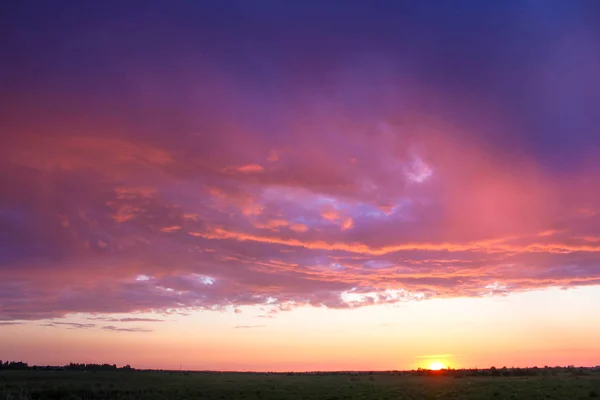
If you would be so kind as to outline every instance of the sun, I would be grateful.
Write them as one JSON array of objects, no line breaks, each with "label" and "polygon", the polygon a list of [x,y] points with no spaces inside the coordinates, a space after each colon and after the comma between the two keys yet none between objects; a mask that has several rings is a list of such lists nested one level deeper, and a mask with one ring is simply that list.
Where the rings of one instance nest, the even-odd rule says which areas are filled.
[{"label": "sun", "polygon": [[441,362],[437,361],[433,361],[429,366],[428,368],[431,370],[436,371],[448,368],[446,366],[446,365]]}]

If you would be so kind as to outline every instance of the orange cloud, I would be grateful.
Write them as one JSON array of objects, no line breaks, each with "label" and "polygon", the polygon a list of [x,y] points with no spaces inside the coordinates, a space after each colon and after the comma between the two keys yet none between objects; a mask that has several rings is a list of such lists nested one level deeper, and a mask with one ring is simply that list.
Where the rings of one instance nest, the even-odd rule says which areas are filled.
[{"label": "orange cloud", "polygon": [[341,217],[340,213],[332,207],[330,207],[325,210],[321,212],[321,216],[325,219],[329,221],[337,221],[342,218]]},{"label": "orange cloud", "polygon": [[329,250],[340,250],[352,253],[375,255],[383,255],[396,252],[407,251],[423,251],[478,252],[491,253],[504,252],[527,253],[554,253],[558,254],[576,252],[600,252],[600,246],[584,245],[571,245],[560,243],[533,243],[522,245],[504,243],[511,238],[459,243],[446,242],[440,243],[410,243],[373,247],[363,243],[356,242],[352,243],[342,242],[312,241],[302,241],[298,239],[256,235],[233,231],[229,231],[222,228],[215,228],[205,232],[189,232],[190,235],[212,239],[230,239],[240,241],[250,241],[266,243],[280,244],[295,247],[302,247],[310,249]]},{"label": "orange cloud", "polygon": [[[46,169],[56,167],[68,170],[72,170],[80,168],[104,168],[114,173],[121,174],[124,168],[135,168],[156,166],[161,167],[174,163],[173,155],[169,152],[146,143],[129,139],[104,136],[49,136],[40,137],[28,142],[26,147],[21,148],[19,152],[14,154],[11,158],[13,162],[38,168]],[[22,140],[27,140],[25,135]]]},{"label": "orange cloud", "polygon": [[260,173],[264,172],[264,167],[258,164],[247,164],[242,166],[231,169],[233,170],[242,173],[249,174]]},{"label": "orange cloud", "polygon": [[309,228],[306,225],[298,223],[297,223],[290,225],[290,230],[300,233],[308,231]]},{"label": "orange cloud", "polygon": [[325,209],[321,211],[321,217],[328,221],[333,222],[340,225],[341,230],[348,230],[354,226],[354,220],[350,217],[345,217],[336,209],[332,206],[328,205]]},{"label": "orange cloud", "polygon": [[178,231],[182,229],[180,226],[168,226],[160,229],[161,232],[165,232],[169,233]]},{"label": "orange cloud", "polygon": [[348,217],[344,219],[340,229],[345,230],[352,228],[354,224],[352,218]]}]

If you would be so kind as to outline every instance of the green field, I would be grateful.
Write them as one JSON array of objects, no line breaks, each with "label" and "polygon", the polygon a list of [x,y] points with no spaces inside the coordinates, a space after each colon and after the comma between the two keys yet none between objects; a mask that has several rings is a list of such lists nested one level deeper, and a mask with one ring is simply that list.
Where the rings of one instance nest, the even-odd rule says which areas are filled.
[{"label": "green field", "polygon": [[25,371],[0,371],[0,400],[33,399],[163,399],[167,400],[190,399],[266,399],[279,400],[320,399],[326,400],[363,399],[526,399],[583,399],[600,398],[600,372],[595,372],[580,376],[563,372],[555,376],[499,377],[472,377],[418,376],[393,373],[330,374],[316,375],[301,374],[289,376],[284,374],[220,373],[185,372],[141,372]]}]

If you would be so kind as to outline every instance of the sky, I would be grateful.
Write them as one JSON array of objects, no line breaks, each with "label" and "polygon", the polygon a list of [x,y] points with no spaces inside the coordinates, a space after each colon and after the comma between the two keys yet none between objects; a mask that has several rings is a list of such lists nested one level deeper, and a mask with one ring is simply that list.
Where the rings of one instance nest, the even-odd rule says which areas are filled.
[{"label": "sky", "polygon": [[3,51],[0,74],[0,358],[45,365],[85,362],[128,364],[138,368],[301,371],[428,368],[434,361],[454,368],[599,364],[600,228],[600,3],[593,1],[333,1],[101,1],[23,1],[0,4],[0,34]]}]

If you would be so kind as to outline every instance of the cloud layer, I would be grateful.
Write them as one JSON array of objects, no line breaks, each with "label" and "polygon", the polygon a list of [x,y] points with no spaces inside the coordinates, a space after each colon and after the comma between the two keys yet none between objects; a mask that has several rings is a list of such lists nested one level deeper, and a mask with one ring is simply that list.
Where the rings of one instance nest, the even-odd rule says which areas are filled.
[{"label": "cloud layer", "polygon": [[[109,313],[197,308],[222,309],[261,304],[270,314],[304,305],[342,308],[436,297],[477,296],[546,287],[600,284],[600,144],[598,107],[600,99],[599,9],[589,2],[551,7],[533,2],[485,6],[479,2],[453,10],[392,5],[366,7],[352,1],[342,10],[318,3],[254,5],[230,1],[211,4],[153,5],[142,11],[115,3],[105,9],[29,10],[15,6],[6,25],[14,33],[22,26],[36,27],[11,39],[12,56],[3,78],[11,99],[0,118],[0,321],[55,318],[78,312]],[[60,13],[62,21],[40,17],[42,12]]]}]

